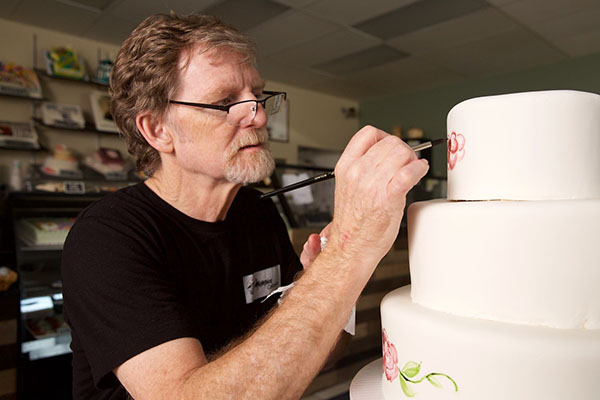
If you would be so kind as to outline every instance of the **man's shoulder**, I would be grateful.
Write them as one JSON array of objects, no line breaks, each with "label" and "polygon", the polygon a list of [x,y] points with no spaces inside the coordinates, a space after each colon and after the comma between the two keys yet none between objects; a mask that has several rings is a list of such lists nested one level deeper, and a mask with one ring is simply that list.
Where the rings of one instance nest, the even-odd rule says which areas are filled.
[{"label": "man's shoulder", "polygon": [[79,218],[94,217],[98,218],[110,216],[117,217],[128,214],[128,210],[139,209],[137,210],[152,209],[150,201],[145,193],[145,184],[140,183],[126,187],[105,196],[91,204],[80,214]]}]

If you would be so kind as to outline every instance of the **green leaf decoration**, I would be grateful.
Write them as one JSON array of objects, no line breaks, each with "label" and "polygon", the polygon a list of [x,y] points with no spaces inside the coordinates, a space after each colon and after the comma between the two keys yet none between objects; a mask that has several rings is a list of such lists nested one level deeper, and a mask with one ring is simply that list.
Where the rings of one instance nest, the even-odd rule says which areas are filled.
[{"label": "green leaf decoration", "polygon": [[433,376],[428,375],[427,377],[426,375],[427,380],[434,386],[438,388],[442,389],[443,387],[439,381]]},{"label": "green leaf decoration", "polygon": [[401,386],[402,389],[404,393],[407,397],[413,397],[416,395],[415,394],[412,389],[408,385],[408,384],[401,373],[399,376],[400,379],[399,379]]},{"label": "green leaf decoration", "polygon": [[421,364],[413,361],[408,361],[402,369],[402,372],[406,377],[411,378],[415,377],[420,371],[420,368]]}]

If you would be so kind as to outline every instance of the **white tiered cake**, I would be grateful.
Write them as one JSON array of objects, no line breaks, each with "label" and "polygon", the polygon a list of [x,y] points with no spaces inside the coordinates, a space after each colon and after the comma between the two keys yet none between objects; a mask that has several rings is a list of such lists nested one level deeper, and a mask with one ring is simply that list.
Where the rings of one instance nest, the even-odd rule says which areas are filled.
[{"label": "white tiered cake", "polygon": [[391,291],[382,301],[383,357],[382,391],[385,399],[400,399],[413,396],[418,399],[510,400],[588,400],[600,398],[597,381],[600,376],[600,259],[595,249],[600,239],[600,96],[592,93],[562,90],[521,93],[471,99],[456,105],[448,114],[448,199],[414,203],[408,210],[409,256],[412,286]]}]

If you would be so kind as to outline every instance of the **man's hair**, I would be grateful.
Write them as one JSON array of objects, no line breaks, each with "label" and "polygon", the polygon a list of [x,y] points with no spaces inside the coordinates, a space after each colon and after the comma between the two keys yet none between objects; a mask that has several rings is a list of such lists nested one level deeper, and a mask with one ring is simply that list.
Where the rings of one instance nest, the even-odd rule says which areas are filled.
[{"label": "man's hair", "polygon": [[131,33],[119,50],[111,75],[109,92],[111,96],[111,114],[120,131],[124,135],[129,153],[134,157],[138,169],[150,177],[160,167],[160,157],[158,152],[148,144],[137,128],[135,116],[144,111],[150,111],[153,118],[163,118],[169,105],[168,101],[178,88],[179,64],[183,57],[189,57],[183,64],[187,65],[191,56],[191,50],[198,48],[205,52],[217,49],[231,50],[242,56],[241,62],[256,65],[256,47],[252,40],[216,17],[205,15],[191,15],[180,17],[172,13],[169,15],[161,14],[148,17]]}]

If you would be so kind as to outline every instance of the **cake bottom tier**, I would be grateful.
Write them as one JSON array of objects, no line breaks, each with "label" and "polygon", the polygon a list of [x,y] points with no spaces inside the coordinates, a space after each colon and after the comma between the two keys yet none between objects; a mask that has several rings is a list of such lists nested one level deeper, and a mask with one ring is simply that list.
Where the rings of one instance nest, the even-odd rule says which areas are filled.
[{"label": "cake bottom tier", "polygon": [[429,400],[448,399],[477,400],[531,400],[535,399],[554,400],[590,400],[600,398],[600,388],[597,383],[600,372],[600,330],[570,329],[560,329],[527,326],[461,317],[425,308],[412,302],[409,285],[388,293],[381,303],[381,314],[383,333],[383,365],[382,385],[385,399],[402,399],[412,395],[417,399]]}]

